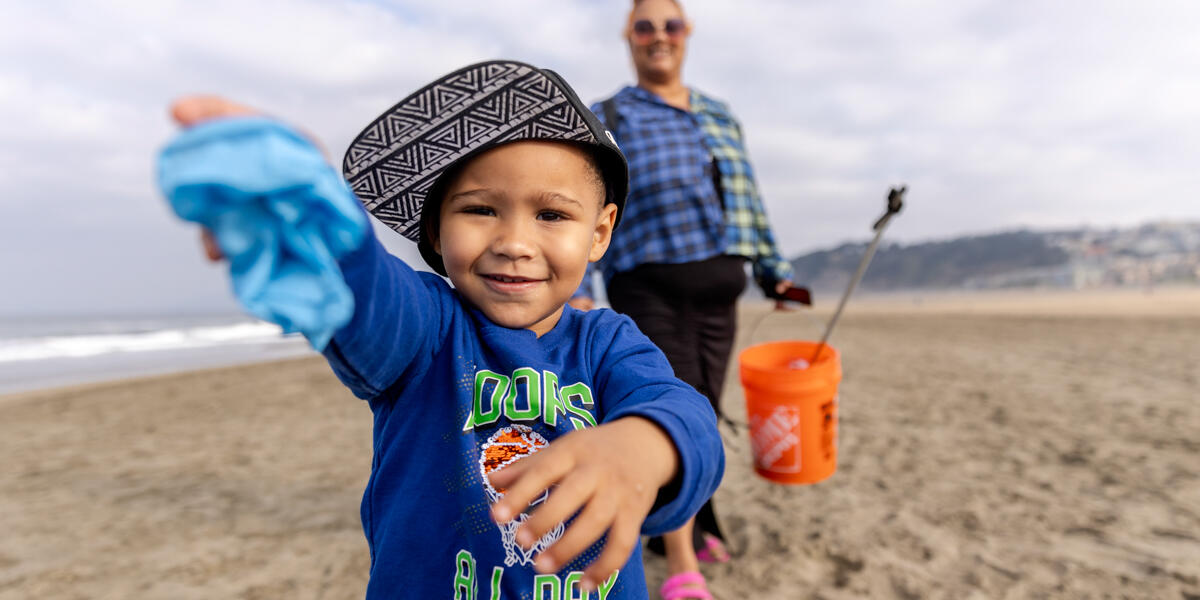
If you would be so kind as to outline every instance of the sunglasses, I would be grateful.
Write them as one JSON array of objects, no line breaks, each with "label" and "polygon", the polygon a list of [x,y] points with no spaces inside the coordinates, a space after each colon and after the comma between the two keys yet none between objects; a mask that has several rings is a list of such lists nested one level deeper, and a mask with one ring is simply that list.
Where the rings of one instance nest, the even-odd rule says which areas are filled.
[{"label": "sunglasses", "polygon": [[[643,42],[651,40],[655,35],[658,30],[654,23],[647,19],[639,19],[634,22],[632,26],[634,37],[638,40]],[[684,36],[687,32],[687,24],[682,18],[673,18],[665,21],[662,28],[668,37],[674,39],[678,39]]]}]

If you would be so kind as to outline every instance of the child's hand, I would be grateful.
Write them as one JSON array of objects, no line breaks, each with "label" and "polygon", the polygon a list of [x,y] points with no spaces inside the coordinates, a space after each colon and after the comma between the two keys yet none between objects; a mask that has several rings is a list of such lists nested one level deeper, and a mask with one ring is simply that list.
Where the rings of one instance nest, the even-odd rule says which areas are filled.
[{"label": "child's hand", "polygon": [[512,520],[548,488],[555,486],[548,498],[517,531],[516,540],[523,548],[529,548],[546,533],[578,512],[578,516],[561,538],[535,560],[535,569],[543,573],[555,572],[607,533],[607,541],[599,557],[587,567],[583,581],[585,589],[592,590],[626,562],[639,538],[641,525],[653,506],[660,488],[673,478],[677,470],[678,458],[672,441],[656,424],[639,417],[627,417],[593,428],[573,432],[557,440],[547,448],[492,474],[490,480],[495,489],[507,489],[504,497],[492,507],[493,516],[500,524]]},{"label": "child's hand", "polygon": [[212,262],[217,262],[224,259],[224,255],[211,231],[205,228],[201,228],[201,242],[207,259]]},{"label": "child's hand", "polygon": [[[205,96],[197,95],[184,97],[171,104],[170,111],[173,119],[182,127],[187,128],[209,119],[229,117],[256,115],[260,113],[253,109],[216,96]],[[206,256],[209,260],[214,262],[222,260],[224,256],[211,233],[206,229],[201,232],[201,242]]]},{"label": "child's hand", "polygon": [[[246,116],[263,116],[263,112],[254,108],[240,104],[218,96],[204,95],[194,95],[180,98],[171,104],[170,112],[175,122],[185,129],[205,121],[213,119]],[[322,143],[313,135],[302,127],[290,125],[294,129],[316,147],[328,159],[328,153]]]},{"label": "child's hand", "polygon": [[[261,111],[217,96],[205,95],[184,96],[172,103],[169,110],[172,117],[180,127],[187,128],[211,119],[261,115]],[[215,262],[222,260],[224,256],[210,231],[202,229],[201,242],[208,260]],[[317,140],[302,129],[298,130],[324,153],[324,148]]]}]

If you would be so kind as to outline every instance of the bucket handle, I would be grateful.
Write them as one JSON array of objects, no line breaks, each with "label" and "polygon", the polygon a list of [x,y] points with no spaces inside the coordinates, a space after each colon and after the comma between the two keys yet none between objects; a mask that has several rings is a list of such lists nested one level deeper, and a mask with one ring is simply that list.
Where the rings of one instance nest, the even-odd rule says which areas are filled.
[{"label": "bucket handle", "polygon": [[779,314],[784,315],[790,315],[794,313],[802,314],[806,318],[813,324],[818,331],[824,329],[825,324],[807,311],[803,309],[783,309],[775,308],[767,311],[762,315],[756,319],[750,328],[745,339],[745,343],[757,340],[759,331],[764,322],[773,315]]},{"label": "bucket handle", "polygon": [[[770,309],[761,316],[757,318],[749,328],[744,341],[737,346],[744,347],[747,342],[757,339],[758,333],[764,322],[774,314],[789,314],[793,312],[800,312],[815,325],[816,329],[819,330],[825,325],[821,321],[801,309],[794,310],[788,309]],[[735,435],[740,435],[740,429],[748,427],[748,423],[734,420],[726,414],[719,415],[719,420],[727,424]]]}]

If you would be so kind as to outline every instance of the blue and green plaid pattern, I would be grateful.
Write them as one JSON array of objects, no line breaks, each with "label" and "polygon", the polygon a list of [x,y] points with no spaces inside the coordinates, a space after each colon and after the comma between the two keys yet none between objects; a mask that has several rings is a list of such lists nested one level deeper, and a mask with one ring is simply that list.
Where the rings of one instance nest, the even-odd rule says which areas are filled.
[{"label": "blue and green plaid pattern", "polygon": [[[614,96],[615,107],[621,123],[608,125],[629,162],[630,190],[621,224],[614,232],[611,247],[597,265],[606,281],[641,264],[694,262],[725,254],[745,256],[752,261],[756,278],[768,273],[777,279],[791,279],[791,265],[781,258],[766,217],[743,142],[740,126],[725,105],[694,90],[691,94],[691,113],[672,107],[647,90],[627,86]],[[719,197],[713,182],[714,157],[720,172],[723,197]],[[577,295],[592,296],[590,270]],[[591,107],[603,123],[605,117],[599,103]]]},{"label": "blue and green plaid pattern", "polygon": [[692,89],[690,101],[692,112],[703,133],[706,145],[716,159],[720,174],[724,203],[726,254],[743,256],[752,259],[756,278],[768,272],[777,280],[791,279],[792,267],[780,255],[757,188],[752,167],[744,145],[741,127],[726,105]]}]

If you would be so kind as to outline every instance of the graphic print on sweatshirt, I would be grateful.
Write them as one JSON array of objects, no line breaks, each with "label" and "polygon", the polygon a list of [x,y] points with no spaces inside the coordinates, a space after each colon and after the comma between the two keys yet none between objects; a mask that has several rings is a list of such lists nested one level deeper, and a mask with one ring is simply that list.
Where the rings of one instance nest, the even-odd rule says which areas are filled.
[{"label": "graphic print on sweatshirt", "polygon": [[[545,438],[527,426],[516,424],[498,429],[483,445],[479,459],[480,471],[487,494],[493,504],[504,496],[506,490],[493,488],[489,479],[490,474],[531,455],[549,445]],[[498,525],[505,553],[504,565],[526,564],[532,565],[536,556],[558,540],[564,532],[564,526],[561,522],[527,550],[520,547],[515,540],[516,531],[530,516],[523,511],[518,517],[507,523]],[[547,500],[549,493],[548,489],[530,503],[530,509]]]},{"label": "graphic print on sweatshirt", "polygon": [[[494,489],[489,480],[490,474],[547,447],[549,443],[545,437],[523,422],[534,424],[539,421],[552,433],[568,425],[574,430],[597,426],[597,421],[591,410],[596,408],[591,389],[583,382],[560,387],[558,375],[550,371],[523,367],[507,375],[484,369],[476,371],[473,389],[471,412],[464,424],[463,431],[486,431],[486,426],[501,425],[480,446],[479,471],[486,494],[493,505],[503,496],[505,491]],[[562,536],[565,527],[562,522],[548,532],[528,550],[521,548],[515,541],[516,530],[529,518],[527,509],[510,522],[498,525],[505,554],[505,566],[521,564],[532,566],[534,559]],[[531,509],[544,502],[549,494],[548,489],[530,504]]]}]

